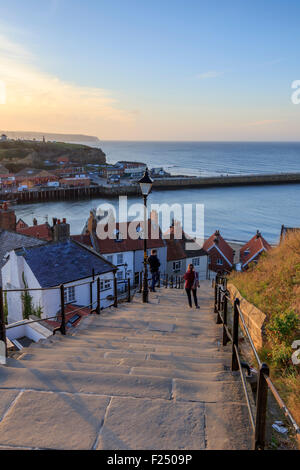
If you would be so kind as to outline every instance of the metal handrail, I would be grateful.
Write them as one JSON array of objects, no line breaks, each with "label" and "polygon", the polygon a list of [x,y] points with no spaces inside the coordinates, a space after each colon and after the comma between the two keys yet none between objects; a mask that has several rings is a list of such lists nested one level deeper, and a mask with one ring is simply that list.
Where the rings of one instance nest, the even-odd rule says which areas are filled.
[{"label": "metal handrail", "polygon": [[[215,284],[215,313],[217,313],[217,324],[223,324],[223,345],[226,345],[229,339],[233,343],[232,352],[232,370],[239,370],[246,399],[251,423],[253,429],[255,433],[255,441],[254,448],[262,450],[265,446],[265,431],[266,419],[267,397],[267,389],[271,391],[275,399],[287,418],[289,419],[296,433],[300,435],[300,428],[280,396],[277,390],[269,376],[269,367],[261,361],[258,354],[247,326],[237,297],[234,301],[227,294],[226,278],[219,277],[217,276]],[[246,336],[250,344],[259,367],[259,375],[256,404],[257,412],[255,422],[253,415],[242,369],[246,364],[241,363],[238,347],[238,338],[239,320],[241,320]],[[228,329],[227,322],[227,305],[228,301],[234,304],[233,332],[232,337]]]},{"label": "metal handrail", "polygon": [[254,416],[252,410],[248,393],[244,375],[243,372],[239,354],[238,349],[236,345],[234,345],[235,350],[238,363],[239,367],[240,376],[241,378],[244,391],[247,403],[248,410],[251,424],[254,432],[255,430],[255,423]]}]

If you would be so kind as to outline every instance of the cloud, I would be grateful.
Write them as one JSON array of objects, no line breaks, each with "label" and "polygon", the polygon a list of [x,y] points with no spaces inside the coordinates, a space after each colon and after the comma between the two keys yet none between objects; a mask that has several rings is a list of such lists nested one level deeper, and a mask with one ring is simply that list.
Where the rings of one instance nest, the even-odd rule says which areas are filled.
[{"label": "cloud", "polygon": [[224,72],[213,71],[209,71],[197,75],[196,78],[202,80],[212,78],[216,78],[221,76],[224,75]]},{"label": "cloud", "polygon": [[63,80],[53,75],[41,71],[35,64],[35,57],[21,45],[13,42],[6,35],[0,34],[0,81],[5,82],[6,94],[6,104],[0,106],[1,127],[11,131],[15,129],[35,131],[66,132],[85,132],[99,134],[110,132],[115,125],[116,127],[134,122],[134,114],[120,109],[117,101],[112,95],[110,91],[101,88],[83,86]]}]

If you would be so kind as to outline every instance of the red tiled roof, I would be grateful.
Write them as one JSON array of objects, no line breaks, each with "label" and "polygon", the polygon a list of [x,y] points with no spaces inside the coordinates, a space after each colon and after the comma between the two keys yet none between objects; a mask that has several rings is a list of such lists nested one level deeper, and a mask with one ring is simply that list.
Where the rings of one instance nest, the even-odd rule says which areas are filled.
[{"label": "red tiled roof", "polygon": [[[116,223],[116,230],[122,235],[120,241],[116,241],[115,239],[106,238],[105,240],[100,240],[96,235],[94,239],[97,246],[97,251],[101,254],[119,253],[122,252],[142,250],[144,249],[144,240],[139,238],[135,240],[130,237],[128,233],[128,229],[130,222],[126,222],[122,223]],[[148,233],[147,248],[151,249],[165,246],[162,237],[161,231],[159,227],[156,228],[148,219]],[[85,234],[83,235],[79,235],[71,236],[74,240],[87,246],[94,247],[89,234]],[[140,226],[141,222],[136,222],[136,227]],[[153,229],[153,235],[151,232],[151,226]],[[156,233],[158,233],[158,239],[156,239]],[[107,225],[104,229],[107,230]]]},{"label": "red tiled roof", "polygon": [[262,234],[256,234],[255,236],[251,238],[252,239],[240,248],[240,258],[243,266],[247,265],[251,259],[254,259],[259,253],[263,251],[267,251],[271,249],[271,245],[260,235]]},{"label": "red tiled roof", "polygon": [[28,226],[28,224],[21,219],[20,218],[17,222],[16,227],[17,232],[20,229],[29,227]]},{"label": "red tiled roof", "polygon": [[167,249],[167,261],[173,261],[177,260],[186,259],[187,257],[182,245],[182,240],[174,239],[166,239]]},{"label": "red tiled roof", "polygon": [[53,238],[50,226],[46,223],[47,224],[35,225],[23,228],[19,228],[17,227],[16,231],[21,234],[33,237],[44,240],[51,241],[52,241]]},{"label": "red tiled roof", "polygon": [[[65,319],[66,325],[70,319],[77,313],[80,317],[73,323],[73,327],[77,326],[83,316],[84,317],[90,315],[90,309],[83,307],[82,309],[79,305],[69,304],[65,306]],[[48,320],[46,318],[45,322],[50,325],[49,326],[53,327],[53,329],[60,326],[61,322],[60,321]]]},{"label": "red tiled roof", "polygon": [[223,238],[217,230],[216,232],[209,237],[205,242],[203,245],[203,249],[209,254],[209,250],[214,246],[216,247],[230,263],[233,264],[234,256],[234,251],[231,247]]}]

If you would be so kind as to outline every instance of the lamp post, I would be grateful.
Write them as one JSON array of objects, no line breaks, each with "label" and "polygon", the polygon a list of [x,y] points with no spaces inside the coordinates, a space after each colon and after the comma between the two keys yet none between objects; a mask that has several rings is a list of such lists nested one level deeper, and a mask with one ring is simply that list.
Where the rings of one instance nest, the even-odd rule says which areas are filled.
[{"label": "lamp post", "polygon": [[153,180],[150,178],[148,168],[146,168],[144,175],[141,180],[139,180],[141,191],[144,201],[144,270],[143,293],[143,303],[148,303],[148,295],[149,291],[148,286],[148,276],[147,261],[148,263],[147,254],[147,240],[148,234],[147,211],[147,198],[151,191],[153,183]]}]

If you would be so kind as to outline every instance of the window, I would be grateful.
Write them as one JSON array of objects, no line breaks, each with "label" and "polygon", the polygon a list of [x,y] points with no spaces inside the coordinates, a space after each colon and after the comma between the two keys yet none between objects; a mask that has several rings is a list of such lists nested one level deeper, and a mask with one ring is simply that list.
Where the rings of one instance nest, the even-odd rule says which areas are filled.
[{"label": "window", "polygon": [[124,259],[123,254],[118,254],[117,257],[117,263],[118,265],[123,264],[123,257]]},{"label": "window", "polygon": [[250,249],[248,248],[244,251],[244,255],[249,255],[250,253]]},{"label": "window", "polygon": [[100,283],[100,290],[107,290],[111,288],[111,280],[101,280]]},{"label": "window", "polygon": [[195,266],[199,266],[200,264],[200,258],[195,258],[193,259],[192,260],[192,264]]},{"label": "window", "polygon": [[64,299],[65,303],[70,303],[75,301],[75,286],[70,286],[72,287],[66,287],[64,291]]},{"label": "window", "polygon": [[118,270],[117,273],[117,280],[122,280],[123,276],[123,272],[120,270]]},{"label": "window", "polygon": [[176,271],[180,270],[181,268],[181,261],[176,261],[174,262],[173,263],[173,270]]},{"label": "window", "polygon": [[223,260],[220,258],[218,258],[217,261],[217,265],[223,265]]},{"label": "window", "polygon": [[107,258],[107,260],[111,263],[113,263],[113,255],[108,255]]}]

